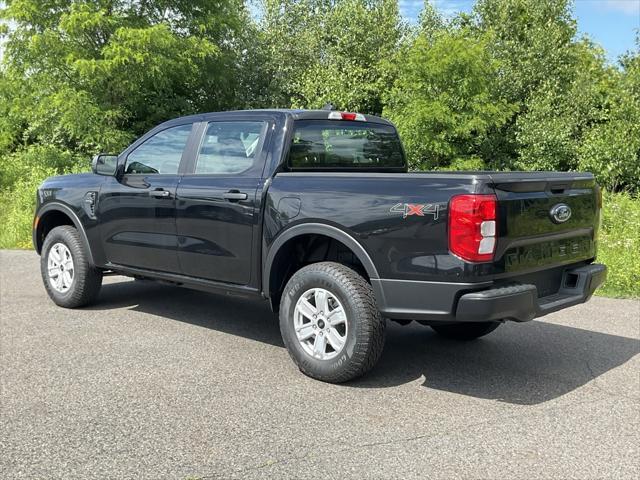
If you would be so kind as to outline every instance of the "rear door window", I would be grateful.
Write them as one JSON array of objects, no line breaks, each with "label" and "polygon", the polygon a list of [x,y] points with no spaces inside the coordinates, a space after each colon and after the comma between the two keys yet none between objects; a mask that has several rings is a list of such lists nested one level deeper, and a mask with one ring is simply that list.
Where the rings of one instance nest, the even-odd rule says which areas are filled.
[{"label": "rear door window", "polygon": [[289,167],[295,170],[336,170],[381,169],[402,170],[405,166],[405,159],[398,135],[394,127],[390,125],[350,121],[310,120],[300,120],[295,122],[292,142],[289,153]]},{"label": "rear door window", "polygon": [[210,122],[208,126],[198,153],[195,170],[195,174],[212,175],[238,175],[263,166],[256,164],[257,158],[266,130],[267,123],[260,121],[234,121],[230,122]]}]

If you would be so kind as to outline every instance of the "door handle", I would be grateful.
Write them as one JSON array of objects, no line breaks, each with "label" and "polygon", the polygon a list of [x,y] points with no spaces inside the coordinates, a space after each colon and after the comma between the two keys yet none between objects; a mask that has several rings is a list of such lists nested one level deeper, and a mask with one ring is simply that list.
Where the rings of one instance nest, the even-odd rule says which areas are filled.
[{"label": "door handle", "polygon": [[162,198],[168,198],[172,195],[169,191],[162,189],[157,189],[149,192],[149,195],[153,197]]},{"label": "door handle", "polygon": [[249,197],[246,193],[240,192],[236,190],[232,190],[223,194],[223,198],[230,201],[236,201],[245,200]]}]

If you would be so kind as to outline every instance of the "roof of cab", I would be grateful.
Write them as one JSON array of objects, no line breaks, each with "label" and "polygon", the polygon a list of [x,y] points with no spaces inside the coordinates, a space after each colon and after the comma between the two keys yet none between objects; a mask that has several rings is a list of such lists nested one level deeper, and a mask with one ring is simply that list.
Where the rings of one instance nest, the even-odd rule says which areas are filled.
[{"label": "roof of cab", "polygon": [[[170,125],[188,122],[202,122],[227,117],[231,118],[236,117],[247,117],[252,114],[269,115],[283,115],[291,117],[295,120],[324,120],[328,119],[329,110],[281,109],[255,109],[251,110],[239,110],[215,112],[204,113],[181,117],[169,120],[159,125],[165,127]],[[367,122],[391,125],[393,124],[387,120],[377,116],[364,114]]]}]

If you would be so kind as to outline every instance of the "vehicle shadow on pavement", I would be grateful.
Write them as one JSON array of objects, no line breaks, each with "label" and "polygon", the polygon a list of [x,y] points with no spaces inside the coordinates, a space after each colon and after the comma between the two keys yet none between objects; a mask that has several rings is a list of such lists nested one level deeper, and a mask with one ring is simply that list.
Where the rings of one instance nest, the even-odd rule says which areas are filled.
[{"label": "vehicle shadow on pavement", "polygon": [[103,310],[125,308],[207,328],[284,348],[280,334],[276,316],[272,313],[267,302],[244,299],[240,297],[211,294],[185,288],[181,288],[153,281],[136,281],[126,280],[121,282],[104,284],[96,303],[86,309],[95,310]]},{"label": "vehicle shadow on pavement", "polygon": [[[541,320],[521,324],[507,323],[488,336],[471,342],[460,342],[441,338],[429,328],[414,323],[406,327],[388,321],[386,346],[378,365],[364,377],[345,384],[352,388],[382,388],[399,386],[424,377],[424,387],[480,398],[525,405],[539,404],[567,394],[626,362],[640,352],[640,340],[546,322]],[[276,318],[271,312],[266,302],[249,301],[240,298],[209,294],[146,281],[104,284],[98,301],[91,310],[126,308],[215,330],[284,348]]]},{"label": "vehicle shadow on pavement", "polygon": [[542,319],[522,324],[507,322],[490,335],[471,342],[462,342],[441,338],[430,329],[414,324],[408,326],[390,325],[387,331],[387,340],[384,352],[376,369],[359,381],[353,382],[356,387],[389,387],[424,377],[424,387],[475,397],[523,405],[534,405],[562,396],[582,386],[609,371],[625,363],[640,352],[640,340],[545,322]]}]

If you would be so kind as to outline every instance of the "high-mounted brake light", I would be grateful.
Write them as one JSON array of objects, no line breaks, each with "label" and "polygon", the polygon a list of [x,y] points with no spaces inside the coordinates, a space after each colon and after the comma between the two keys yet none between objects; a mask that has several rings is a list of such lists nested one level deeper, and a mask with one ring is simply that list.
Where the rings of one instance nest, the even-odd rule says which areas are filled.
[{"label": "high-mounted brake light", "polygon": [[360,121],[367,121],[364,115],[360,113],[344,112],[333,111],[329,113],[328,118],[331,120],[339,120]]},{"label": "high-mounted brake light", "polygon": [[452,253],[465,260],[472,262],[485,262],[493,260],[496,244],[497,230],[496,226],[497,216],[497,197],[492,194],[455,195],[450,201],[448,214],[449,242],[449,249]]}]

